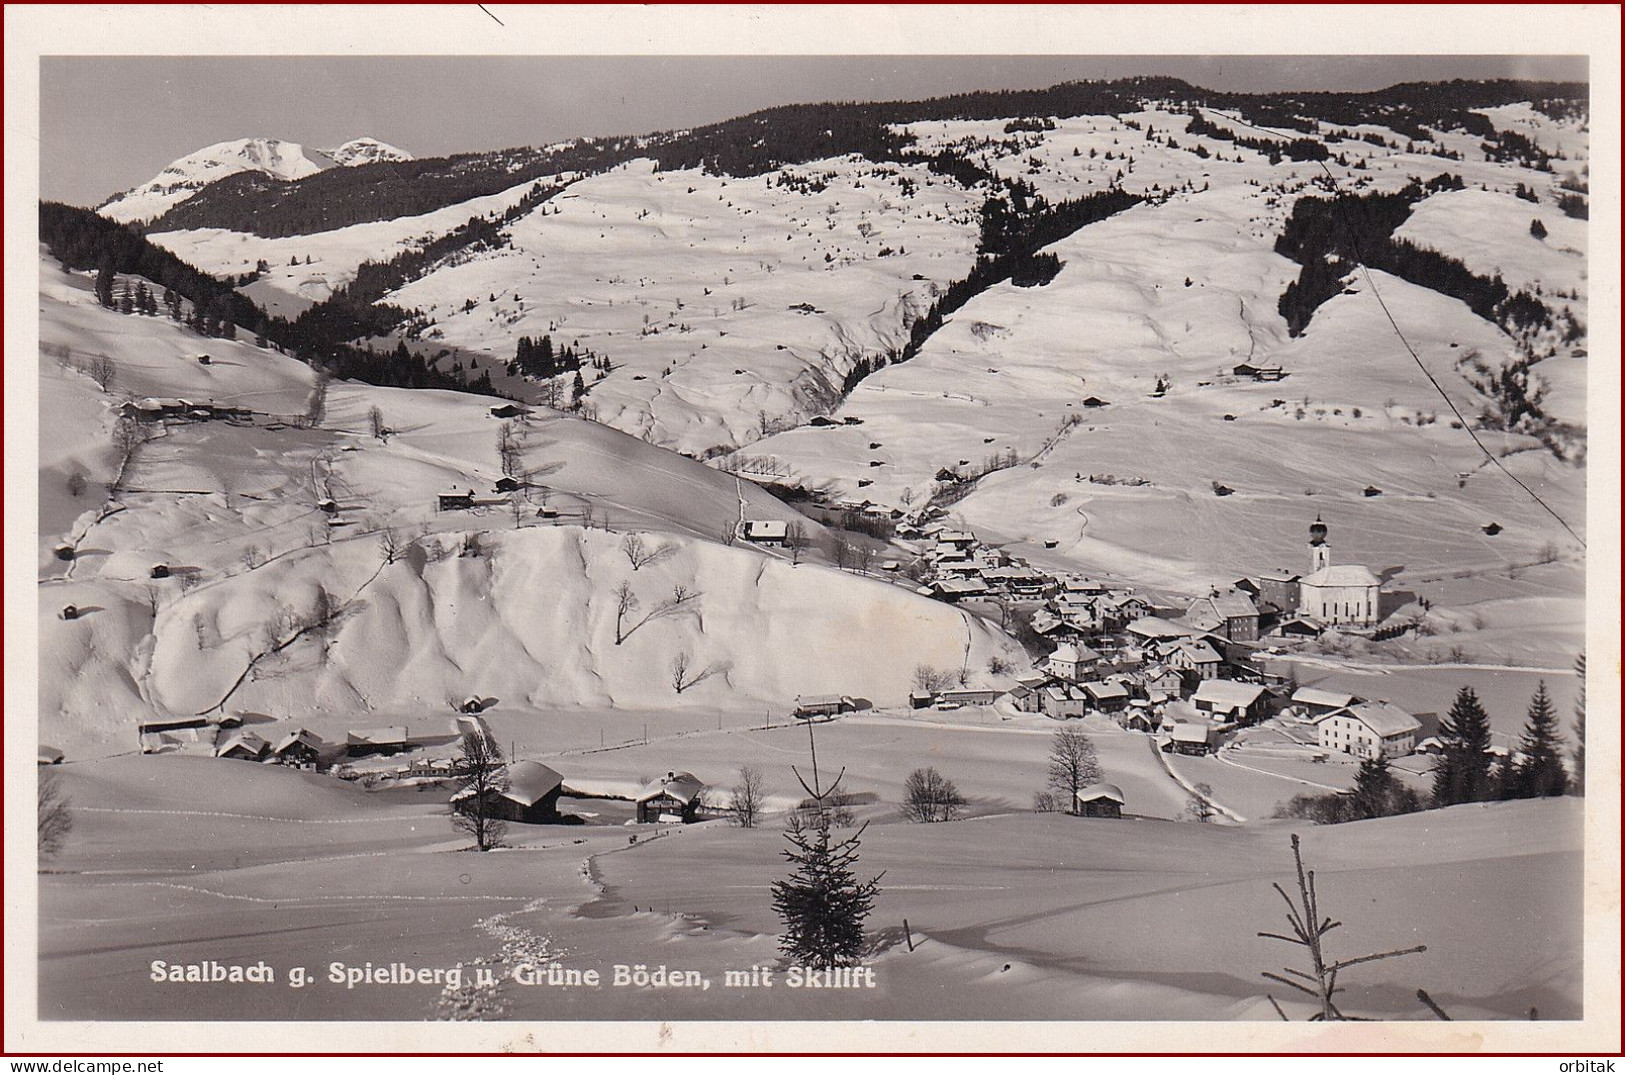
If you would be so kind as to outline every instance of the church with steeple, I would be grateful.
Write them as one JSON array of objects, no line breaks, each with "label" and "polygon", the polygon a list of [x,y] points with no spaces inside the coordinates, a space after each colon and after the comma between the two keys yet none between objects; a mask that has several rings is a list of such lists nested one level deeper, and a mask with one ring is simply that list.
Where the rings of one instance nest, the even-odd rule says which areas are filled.
[{"label": "church with steeple", "polygon": [[1311,573],[1300,580],[1298,613],[1326,625],[1375,626],[1380,617],[1381,582],[1365,565],[1333,565],[1327,525],[1318,516],[1310,528],[1309,552]]}]

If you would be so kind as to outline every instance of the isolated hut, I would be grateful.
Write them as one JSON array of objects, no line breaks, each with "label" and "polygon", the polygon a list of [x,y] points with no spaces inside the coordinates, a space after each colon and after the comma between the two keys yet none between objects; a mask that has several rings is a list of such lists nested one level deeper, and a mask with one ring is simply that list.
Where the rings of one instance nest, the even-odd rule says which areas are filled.
[{"label": "isolated hut", "polygon": [[1077,814],[1083,817],[1122,818],[1122,808],[1126,801],[1120,789],[1115,784],[1101,783],[1082,789],[1076,793]]},{"label": "isolated hut", "polygon": [[705,785],[690,773],[673,771],[668,773],[659,785],[636,798],[637,822],[642,823],[660,822],[669,823],[689,823],[697,820],[697,812]]}]

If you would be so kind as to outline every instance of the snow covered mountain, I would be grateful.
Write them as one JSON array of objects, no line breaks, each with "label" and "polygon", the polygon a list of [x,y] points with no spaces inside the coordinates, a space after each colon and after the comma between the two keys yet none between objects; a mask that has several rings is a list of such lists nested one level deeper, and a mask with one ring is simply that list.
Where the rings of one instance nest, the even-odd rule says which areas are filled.
[{"label": "snow covered mountain", "polygon": [[363,137],[349,141],[334,149],[321,151],[337,165],[348,167],[388,161],[405,161],[415,159],[406,151],[370,137]]},{"label": "snow covered mountain", "polygon": [[354,139],[332,150],[309,150],[300,144],[273,138],[255,137],[215,143],[173,161],[149,181],[114,196],[97,209],[102,215],[123,223],[151,220],[193,196],[206,186],[234,174],[250,171],[285,180],[303,179],[334,166],[352,166],[383,161],[412,159],[409,153],[369,137]]}]

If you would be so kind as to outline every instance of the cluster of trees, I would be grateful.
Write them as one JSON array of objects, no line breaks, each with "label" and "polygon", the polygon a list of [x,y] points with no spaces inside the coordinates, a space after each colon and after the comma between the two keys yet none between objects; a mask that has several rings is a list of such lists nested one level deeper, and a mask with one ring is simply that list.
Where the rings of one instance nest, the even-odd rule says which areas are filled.
[{"label": "cluster of trees", "polygon": [[1512,292],[1499,275],[1487,278],[1474,273],[1459,260],[1394,237],[1394,231],[1407,219],[1415,203],[1432,193],[1463,188],[1459,175],[1441,175],[1425,183],[1413,181],[1398,193],[1339,194],[1329,198],[1299,197],[1275,245],[1276,251],[1301,265],[1300,277],[1288,285],[1277,306],[1294,336],[1301,335],[1319,306],[1342,290],[1342,279],[1360,263],[1465,302],[1478,316],[1499,323],[1511,334],[1551,326],[1552,313],[1540,299],[1525,291]]},{"label": "cluster of trees", "polygon": [[174,320],[183,320],[201,335],[231,337],[240,329],[255,333],[258,341],[274,346],[311,366],[341,377],[387,386],[445,388],[497,395],[487,373],[471,379],[438,369],[402,344],[382,350],[349,342],[371,333],[377,324],[363,307],[348,301],[318,304],[293,321],[268,315],[248,297],[148,241],[138,230],[106,219],[88,209],[44,201],[40,205],[40,239],[66,270],[96,270],[98,294],[110,289],[116,274],[139,276],[165,288],[164,302]]},{"label": "cluster of trees", "polygon": [[1267,156],[1271,164],[1279,164],[1283,157],[1296,161],[1315,161],[1328,159],[1330,154],[1323,142],[1316,138],[1299,138],[1283,142],[1278,140],[1247,137],[1208,121],[1199,109],[1192,107],[1187,112],[1191,118],[1187,130],[1188,134],[1208,137],[1231,142],[1240,147],[1251,149]]},{"label": "cluster of trees", "polygon": [[985,290],[1018,274],[1029,284],[1047,282],[1060,268],[1059,260],[1038,251],[1089,224],[1106,218],[1142,202],[1142,197],[1115,188],[1052,204],[1017,182],[1008,186],[1003,196],[988,199],[983,208],[983,227],[977,260],[966,277],[949,285],[926,312],[910,326],[910,337],[896,361],[912,359],[947,317]]},{"label": "cluster of trees", "polygon": [[610,360],[587,349],[577,350],[578,343],[555,349],[550,336],[545,334],[539,341],[523,335],[517,343],[515,356],[508,364],[509,373],[539,378],[545,378],[580,370],[584,362],[593,368],[605,372],[613,368]]}]

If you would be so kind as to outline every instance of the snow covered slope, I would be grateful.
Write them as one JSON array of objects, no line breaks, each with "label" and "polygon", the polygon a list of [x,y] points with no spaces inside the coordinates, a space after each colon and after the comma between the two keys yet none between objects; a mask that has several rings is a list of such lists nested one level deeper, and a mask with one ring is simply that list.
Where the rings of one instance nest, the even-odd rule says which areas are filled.
[{"label": "snow covered slope", "polygon": [[[734,710],[789,706],[798,694],[838,692],[899,702],[918,663],[981,672],[993,654],[1022,665],[1015,643],[956,610],[897,586],[747,546],[725,547],[741,517],[799,522],[814,541],[823,530],[751,484],[602,425],[545,411],[509,423],[530,488],[517,497],[496,493],[498,428],[490,397],[335,383],[318,426],[299,428],[313,380],[308,367],[248,343],[198,339],[166,319],[120,315],[97,306],[87,278],[42,263],[42,518],[40,559],[41,736],[81,753],[129,748],[137,713],[188,713],[220,707],[303,716],[443,712],[447,701],[478,693],[524,709],[564,704]],[[116,406],[128,393],[235,403],[257,412],[252,422],[172,423],[137,449],[112,499],[105,492],[118,476],[112,433]],[[328,629],[290,643],[291,620],[313,608],[320,587],[341,611]],[[109,356],[116,373],[106,392],[80,370],[87,356]],[[438,511],[437,493],[475,491],[474,509]],[[622,542],[636,532],[655,556],[635,567]],[[616,629],[616,588],[625,580],[636,600]],[[680,653],[691,661],[686,683],[676,691],[673,667]],[[369,435],[373,407],[391,432],[383,439]],[[68,562],[52,554],[59,541],[77,549]]]},{"label": "snow covered slope", "polygon": [[329,151],[308,151],[300,144],[271,138],[255,137],[216,143],[174,160],[149,181],[112,197],[97,209],[103,216],[125,223],[153,220],[213,182],[244,171],[256,171],[282,180],[298,180],[335,165],[348,166],[391,160],[411,160],[411,154],[371,138],[358,138]]}]

